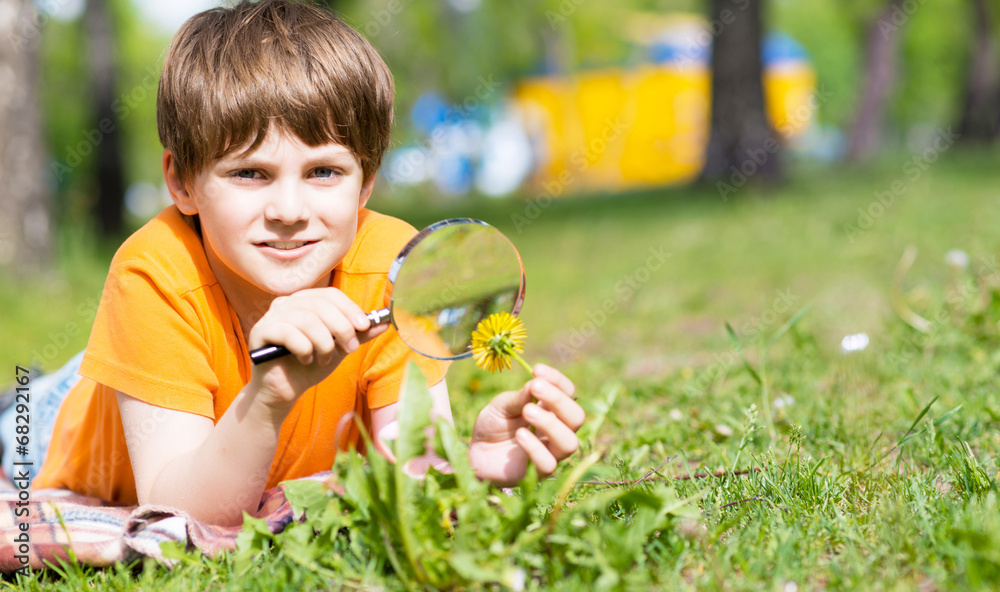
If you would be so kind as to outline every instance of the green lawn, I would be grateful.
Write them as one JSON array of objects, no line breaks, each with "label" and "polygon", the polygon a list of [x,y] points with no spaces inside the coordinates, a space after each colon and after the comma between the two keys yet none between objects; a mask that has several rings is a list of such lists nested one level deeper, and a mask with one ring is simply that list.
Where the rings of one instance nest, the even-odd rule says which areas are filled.
[{"label": "green lawn", "polygon": [[[1000,588],[1000,508],[998,502],[1000,319],[1000,172],[996,155],[953,149],[925,171],[900,158],[867,171],[823,170],[802,173],[776,191],[745,188],[725,202],[713,188],[664,190],[551,202],[483,201],[417,206],[383,194],[370,204],[420,225],[449,216],[477,216],[500,227],[521,250],[529,278],[523,317],[529,332],[526,359],[556,364],[574,379],[592,418],[583,450],[555,478],[506,499],[455,477],[418,485],[395,482],[391,469],[346,459],[338,469],[359,485],[342,500],[321,503],[305,491],[318,540],[299,540],[305,529],[273,538],[248,534],[243,554],[214,561],[189,556],[173,572],[151,565],[98,572],[75,569],[30,580],[27,589],[74,589],[85,584],[120,589],[422,589],[433,583],[471,590],[524,580],[526,589],[872,590],[982,590]],[[64,279],[0,287],[0,331],[10,343],[0,353],[10,367],[51,346],[50,368],[71,356],[86,340],[67,329],[89,321],[108,257],[66,248]],[[522,370],[487,376],[467,362],[454,364],[449,376],[459,433],[467,436],[473,417],[490,394],[524,380]],[[926,335],[905,324],[891,306],[893,273],[911,244],[919,255],[902,282],[901,299],[931,325]],[[871,337],[865,351],[844,354],[842,337],[863,332]],[[945,264],[945,254],[954,248],[967,252],[971,264],[964,271]],[[414,517],[380,522],[374,510],[381,503]],[[414,546],[423,549],[423,568],[406,558]],[[260,547],[272,549],[252,563],[249,554]],[[409,491],[410,507],[389,493]],[[876,200],[896,182],[897,196]],[[450,511],[460,518],[445,536]],[[390,489],[364,490],[367,481]]]}]

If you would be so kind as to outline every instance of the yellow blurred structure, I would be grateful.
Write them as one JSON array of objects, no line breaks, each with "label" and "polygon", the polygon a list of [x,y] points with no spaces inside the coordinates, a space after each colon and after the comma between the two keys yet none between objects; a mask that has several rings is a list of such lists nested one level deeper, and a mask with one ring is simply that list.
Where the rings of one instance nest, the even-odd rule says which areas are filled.
[{"label": "yellow blurred structure", "polygon": [[[551,76],[522,79],[512,95],[535,142],[541,161],[532,182],[552,198],[574,191],[619,191],[647,186],[685,183],[697,177],[703,164],[710,123],[710,71],[705,65],[677,64],[648,64],[632,69],[613,68],[591,70],[564,77]],[[816,73],[807,61],[787,61],[765,68],[764,83],[767,111],[777,131],[788,140],[801,133],[811,124],[816,105],[811,104],[816,84]]]}]

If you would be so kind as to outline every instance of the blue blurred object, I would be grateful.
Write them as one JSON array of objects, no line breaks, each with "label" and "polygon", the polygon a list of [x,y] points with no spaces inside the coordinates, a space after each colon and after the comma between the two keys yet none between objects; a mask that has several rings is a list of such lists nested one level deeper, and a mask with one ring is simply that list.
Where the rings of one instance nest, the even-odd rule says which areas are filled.
[{"label": "blue blurred object", "polygon": [[649,58],[653,63],[662,64],[697,62],[707,64],[710,58],[711,48],[700,44],[688,37],[678,36],[672,38],[666,37],[658,39],[649,48]]},{"label": "blue blurred object", "polygon": [[434,180],[436,187],[445,194],[456,195],[468,193],[473,188],[474,174],[474,169],[472,161],[467,155],[452,153],[443,156],[436,161]]},{"label": "blue blurred object", "polygon": [[385,179],[392,184],[415,185],[428,179],[430,175],[428,150],[422,147],[409,145],[388,151],[385,158],[382,173]]},{"label": "blue blurred object", "polygon": [[767,35],[762,44],[762,62],[765,67],[777,63],[786,61],[809,62],[809,56],[804,47],[794,39],[788,35],[783,33],[773,33]]},{"label": "blue blurred object", "polygon": [[[793,62],[810,63],[810,57],[805,48],[793,38],[783,33],[772,33],[766,35],[762,42],[761,57],[763,67],[773,66],[785,62]],[[707,66],[711,61],[711,46],[704,47],[705,53],[704,59]]]},{"label": "blue blurred object", "polygon": [[468,193],[473,188],[475,172],[474,161],[478,153],[482,141],[483,131],[475,121],[463,120],[457,123],[446,123],[433,131],[430,149],[431,165],[430,170],[431,176],[436,186],[442,193],[455,195]]},{"label": "blue blurred object", "polygon": [[421,134],[429,135],[434,128],[447,121],[450,108],[449,104],[443,100],[440,96],[433,92],[425,92],[418,97],[411,110],[411,119],[414,126]]},{"label": "blue blurred object", "polygon": [[515,191],[531,173],[535,163],[531,142],[519,113],[514,108],[499,109],[486,131],[480,146],[479,166],[475,178],[476,189],[484,195],[501,196]]}]

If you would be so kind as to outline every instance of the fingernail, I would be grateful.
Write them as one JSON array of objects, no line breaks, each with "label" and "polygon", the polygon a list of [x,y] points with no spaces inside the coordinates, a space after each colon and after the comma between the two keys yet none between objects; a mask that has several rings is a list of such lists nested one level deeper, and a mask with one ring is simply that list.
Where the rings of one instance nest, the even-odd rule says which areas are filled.
[{"label": "fingernail", "polygon": [[353,352],[357,350],[359,346],[359,342],[357,338],[351,338],[347,345],[347,348],[349,352]]},{"label": "fingernail", "polygon": [[540,411],[534,403],[528,403],[523,409],[523,415],[528,419],[539,419],[539,411]]},{"label": "fingernail", "polygon": [[355,327],[364,328],[369,326],[371,322],[369,318],[364,314],[359,314],[354,320]]}]

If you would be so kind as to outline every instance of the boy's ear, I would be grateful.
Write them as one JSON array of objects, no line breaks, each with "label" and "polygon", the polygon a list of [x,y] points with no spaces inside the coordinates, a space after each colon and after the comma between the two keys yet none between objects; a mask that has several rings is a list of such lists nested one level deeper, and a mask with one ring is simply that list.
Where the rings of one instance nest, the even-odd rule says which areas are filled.
[{"label": "boy's ear", "polygon": [[174,203],[183,214],[190,215],[195,215],[199,212],[193,197],[181,179],[177,171],[176,162],[170,150],[164,150],[162,163],[165,182]]},{"label": "boy's ear", "polygon": [[359,210],[365,207],[372,193],[375,181],[376,174],[374,172],[369,179],[362,185],[359,202]]}]

